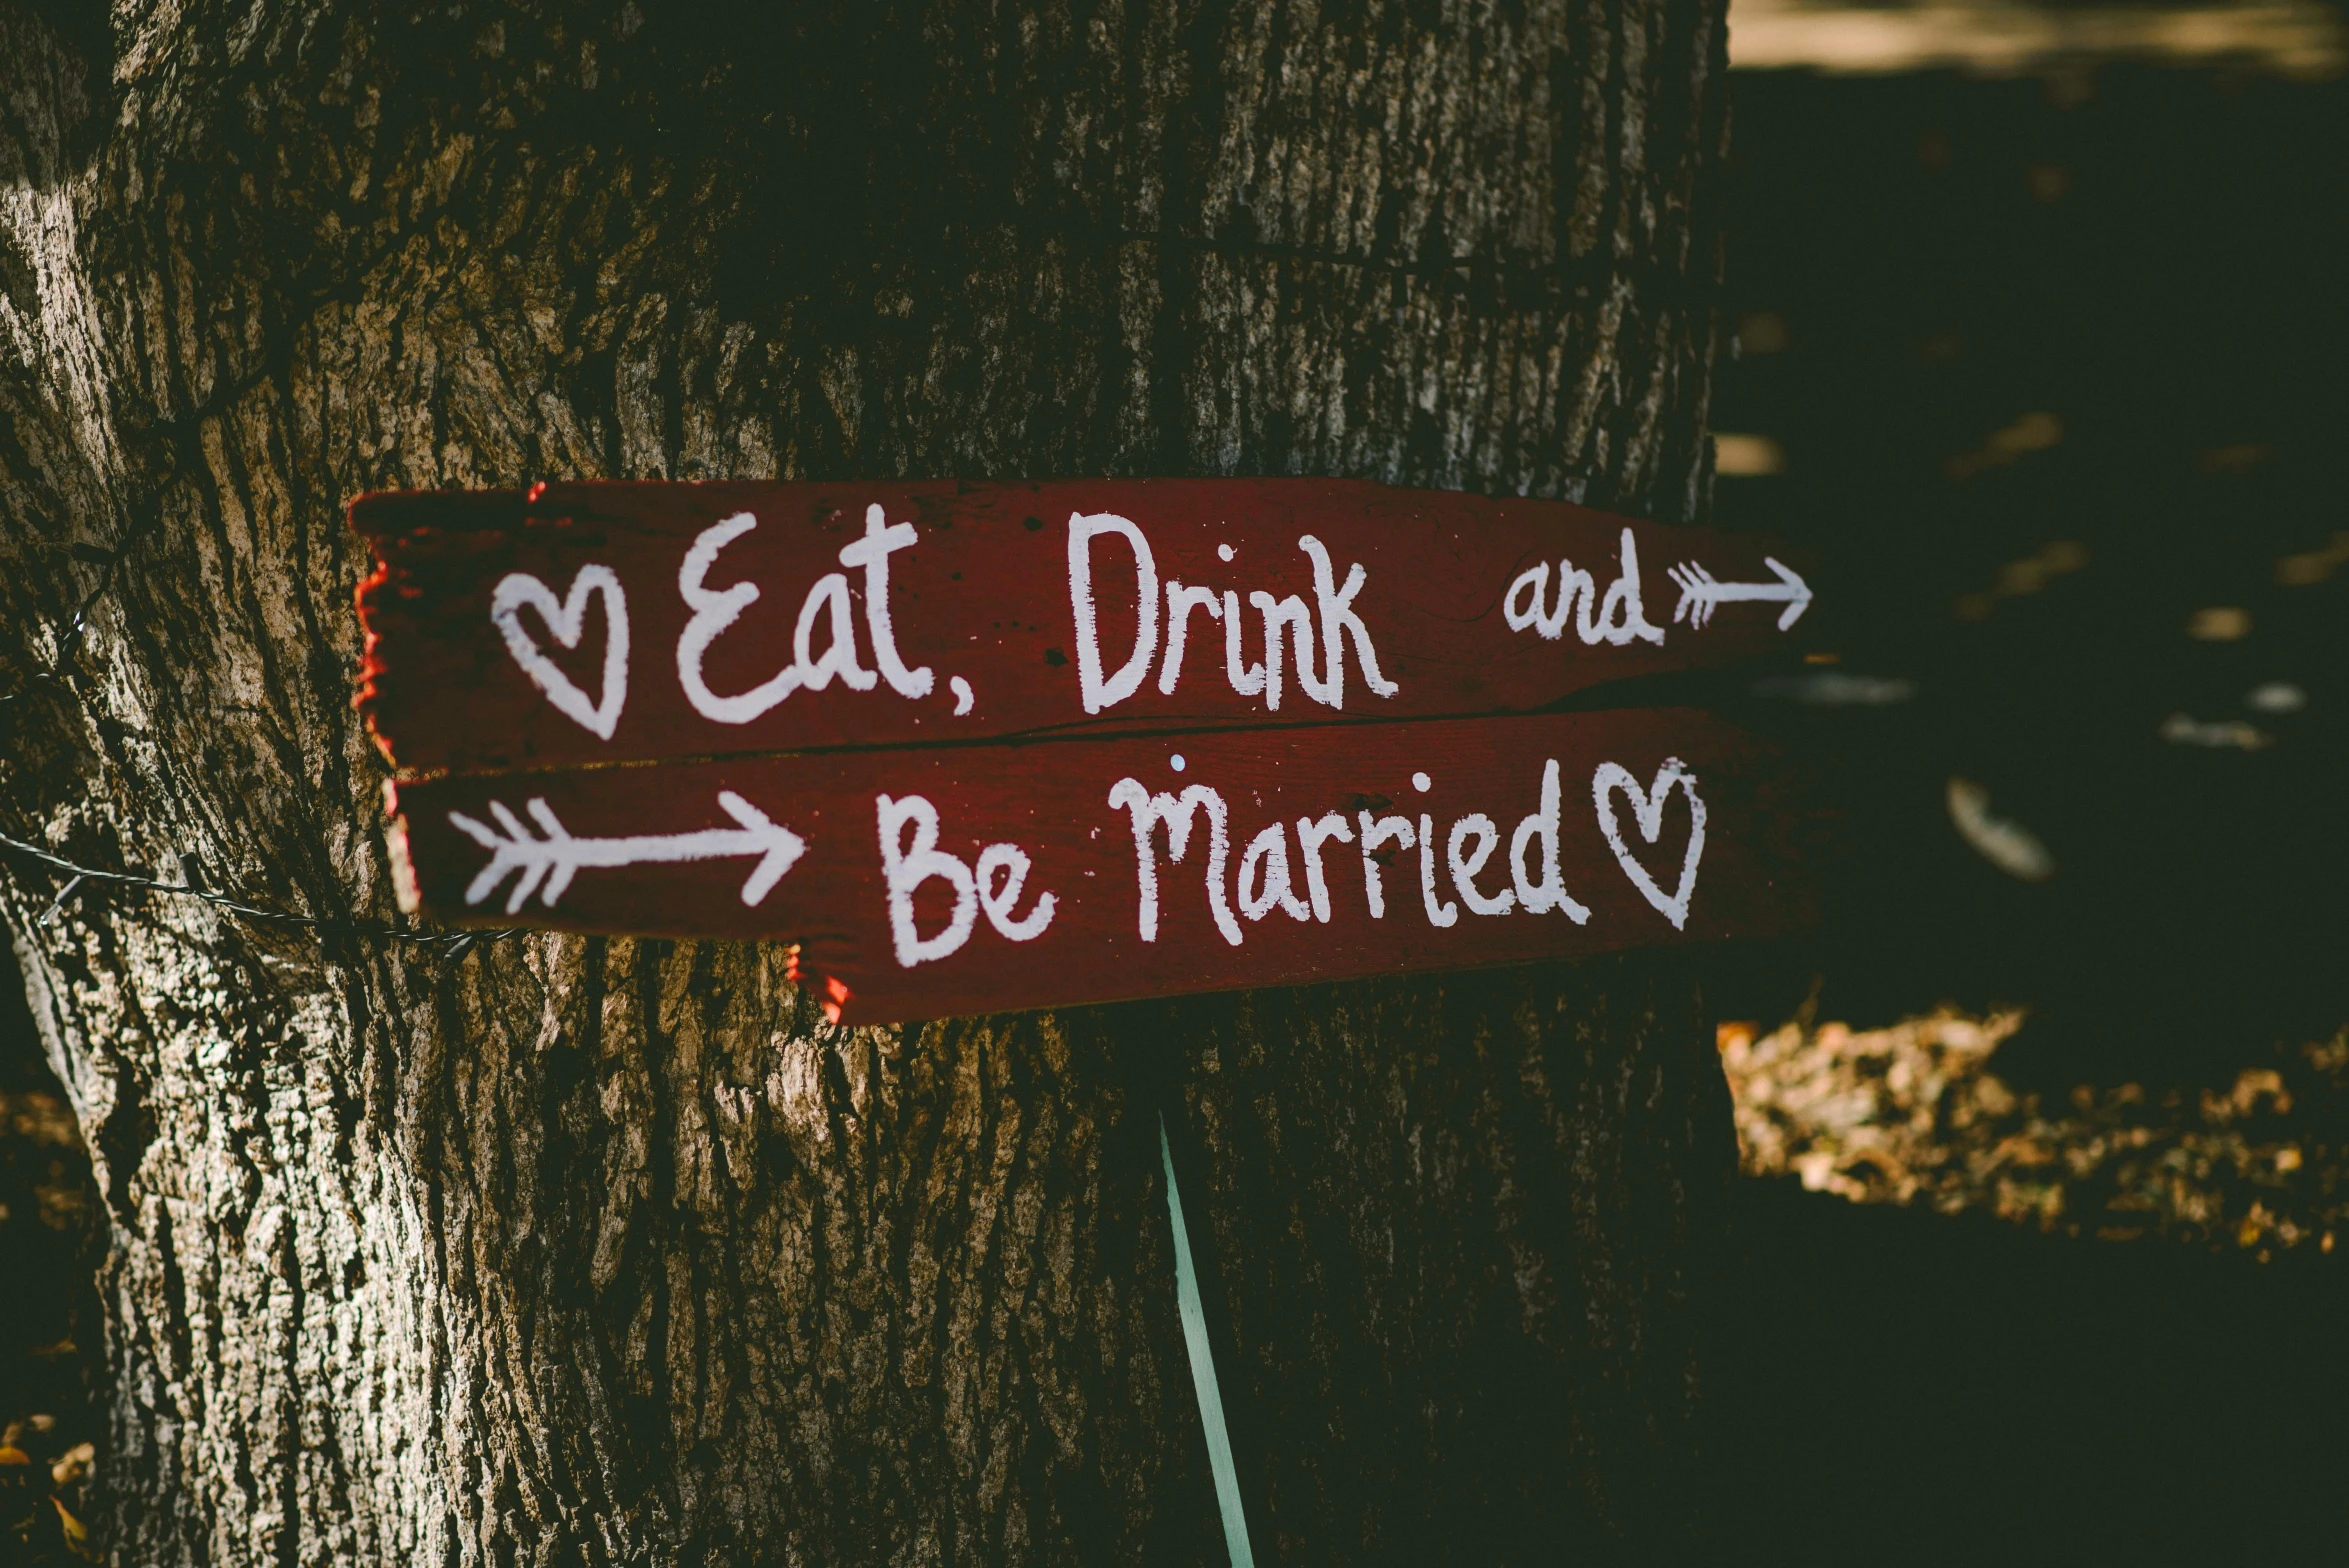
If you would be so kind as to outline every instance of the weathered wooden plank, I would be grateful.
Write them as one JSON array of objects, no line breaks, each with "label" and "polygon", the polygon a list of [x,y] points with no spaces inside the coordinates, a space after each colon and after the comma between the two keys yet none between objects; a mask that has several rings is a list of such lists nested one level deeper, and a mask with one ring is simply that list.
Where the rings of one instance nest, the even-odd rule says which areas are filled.
[{"label": "weathered wooden plank", "polygon": [[837,1017],[881,1021],[1524,961],[1616,948],[1778,933],[1808,914],[1796,869],[1806,829],[1779,758],[1750,737],[1700,712],[1662,709],[792,756],[419,780],[390,788],[409,907],[447,922],[797,941],[801,975],[820,983]]},{"label": "weathered wooden plank", "polygon": [[1564,503],[1299,479],[1023,483],[563,485],[522,492],[388,494],[360,499],[350,512],[380,561],[358,595],[368,645],[359,702],[383,750],[403,770],[475,769],[1077,733],[1529,712],[1594,683],[1738,658],[1782,643],[1811,592],[1762,540],[1624,519]]}]

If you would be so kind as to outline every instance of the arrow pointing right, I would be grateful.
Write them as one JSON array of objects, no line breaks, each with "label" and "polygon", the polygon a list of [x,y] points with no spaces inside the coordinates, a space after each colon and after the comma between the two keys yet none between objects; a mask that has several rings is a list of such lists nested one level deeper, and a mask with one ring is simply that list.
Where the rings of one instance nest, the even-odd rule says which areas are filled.
[{"label": "arrow pointing right", "polygon": [[494,854],[465,890],[466,905],[478,905],[511,873],[520,872],[505,907],[508,914],[517,913],[542,882],[541,905],[552,908],[580,869],[617,867],[647,863],[672,863],[755,855],[762,857],[740,892],[745,906],[757,906],[805,852],[805,841],[732,791],[719,791],[718,804],[742,826],[738,829],[709,829],[670,835],[581,838],[569,833],[542,797],[529,800],[524,808],[545,836],[537,837],[501,802],[492,800],[487,807],[504,833],[460,812],[449,812],[450,824]]},{"label": "arrow pointing right", "polygon": [[1777,622],[1778,630],[1787,630],[1800,618],[1814,595],[1801,576],[1774,558],[1764,556],[1764,563],[1780,579],[1773,583],[1722,583],[1696,562],[1685,562],[1667,573],[1682,591],[1673,616],[1675,623],[1686,619],[1694,630],[1705,626],[1720,603],[1731,601],[1784,601],[1788,605]]}]

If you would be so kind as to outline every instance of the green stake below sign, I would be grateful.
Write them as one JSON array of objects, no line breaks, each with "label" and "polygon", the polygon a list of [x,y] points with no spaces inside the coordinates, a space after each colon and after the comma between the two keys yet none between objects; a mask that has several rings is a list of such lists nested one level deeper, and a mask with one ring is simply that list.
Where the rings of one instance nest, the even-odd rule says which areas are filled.
[{"label": "green stake below sign", "polygon": [[1232,1568],[1254,1568],[1239,1484],[1211,1350],[1195,1264],[1184,1218],[1170,1145],[1162,1116],[1160,1120],[1161,1145],[1175,1252],[1178,1304],[1202,1422],[1205,1430],[1213,1478]]}]

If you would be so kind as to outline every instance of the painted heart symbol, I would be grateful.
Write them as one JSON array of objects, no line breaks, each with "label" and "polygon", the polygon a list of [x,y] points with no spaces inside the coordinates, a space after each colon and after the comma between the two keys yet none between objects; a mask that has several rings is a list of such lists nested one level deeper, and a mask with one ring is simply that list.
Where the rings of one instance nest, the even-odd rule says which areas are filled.
[{"label": "painted heart symbol", "polygon": [[[561,602],[537,576],[518,572],[505,576],[493,590],[490,613],[517,665],[560,711],[607,742],[616,729],[626,695],[629,636],[624,594],[616,576],[607,566],[591,564],[581,568]],[[535,608],[563,649],[576,649],[582,640],[588,598],[597,593],[603,597],[608,627],[600,700],[593,701],[546,655],[520,619],[523,607]]]},{"label": "painted heart symbol", "polygon": [[[1684,928],[1705,840],[1706,809],[1692,778],[1679,758],[1668,758],[1657,771],[1650,789],[1643,791],[1635,776],[1614,762],[1602,763],[1593,775],[1593,798],[1600,827],[1620,864],[1651,905],[1666,916],[1677,930]],[[1668,898],[1625,843],[1616,819],[1611,795],[1618,788],[1630,797],[1644,842],[1653,845],[1661,832],[1664,806],[1676,783],[1685,791],[1690,805],[1691,831],[1676,893]]]}]

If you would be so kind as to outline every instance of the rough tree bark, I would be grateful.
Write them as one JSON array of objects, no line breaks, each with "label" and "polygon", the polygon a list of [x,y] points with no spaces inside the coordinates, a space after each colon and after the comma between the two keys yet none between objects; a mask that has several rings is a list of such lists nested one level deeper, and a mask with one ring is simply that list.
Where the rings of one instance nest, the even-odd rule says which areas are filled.
[{"label": "rough tree bark", "polygon": [[[1560,497],[1679,521],[1704,506],[1726,84],[1718,0],[1460,0],[671,6],[0,0],[0,691],[0,827],[84,862],[175,875],[311,916],[393,919],[376,801],[382,766],[348,712],[359,557],[339,510],[358,491],[574,477],[1314,474]],[[109,1215],[110,1549],[116,1563],[1220,1562],[1223,1549],[1176,1311],[1156,1130],[1163,1109],[1184,1151],[1261,1561],[1660,1561],[1686,1544],[1700,1300],[1734,1155],[1726,1098],[1685,961],[1643,958],[855,1032],[827,1028],[766,947],[531,936],[469,951],[252,922],[192,900],[81,890],[41,925],[60,880],[17,858],[0,894],[47,1042],[96,1153]]]}]

